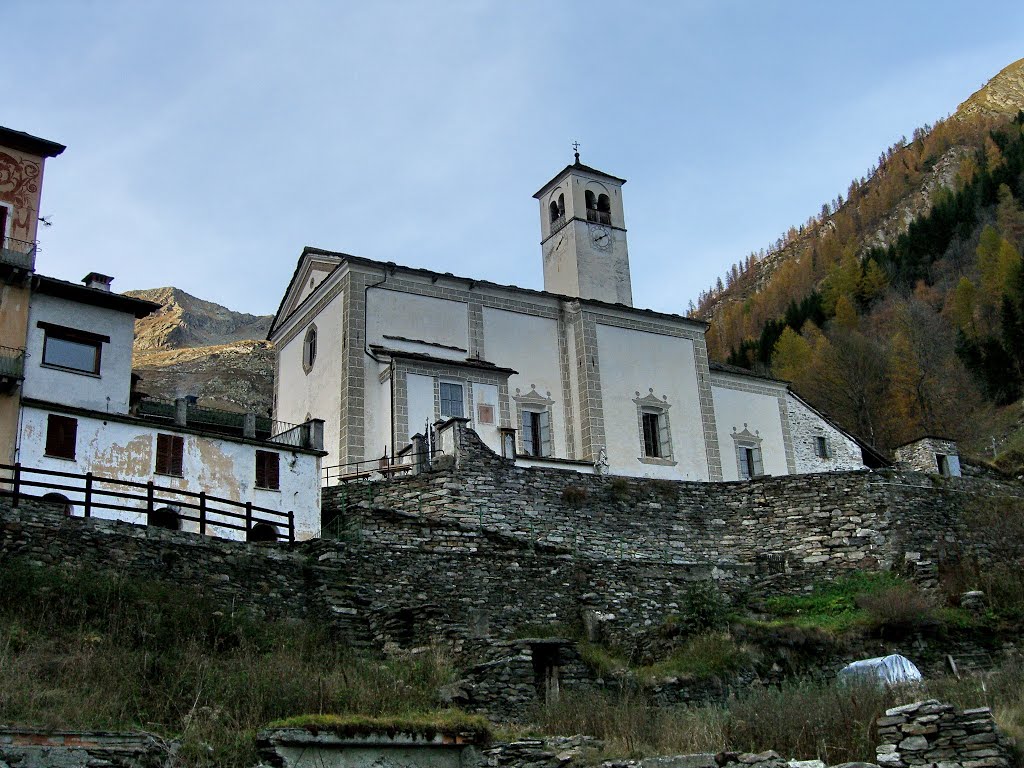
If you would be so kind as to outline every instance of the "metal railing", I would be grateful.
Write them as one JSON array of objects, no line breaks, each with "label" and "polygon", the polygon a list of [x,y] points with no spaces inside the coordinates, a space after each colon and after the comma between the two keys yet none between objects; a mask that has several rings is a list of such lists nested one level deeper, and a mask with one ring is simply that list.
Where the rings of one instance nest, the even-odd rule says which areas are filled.
[{"label": "metal railing", "polygon": [[24,369],[25,349],[0,346],[0,378],[15,379],[22,379],[24,376]]},{"label": "metal railing", "polygon": [[419,461],[429,462],[444,454],[441,450],[434,450],[429,453],[416,454],[407,452],[396,457],[383,456],[378,458],[322,467],[321,474],[321,487],[334,486],[357,480],[368,479],[384,479],[398,475],[411,474],[415,469]]},{"label": "metal railing", "polygon": [[35,257],[38,249],[36,242],[19,240],[11,237],[3,237],[0,241],[0,263],[30,271],[34,271]]},{"label": "metal railing", "polygon": [[185,406],[185,425],[178,424],[178,403],[174,401],[146,398],[139,403],[137,413],[142,418],[170,425],[188,426],[210,432],[265,441],[294,447],[313,448],[310,422],[295,424],[276,420],[266,417],[199,406],[191,403]]},{"label": "metal railing", "polygon": [[610,225],[611,223],[611,217],[610,212],[596,210],[587,208],[587,220],[590,222],[595,222]]},{"label": "metal railing", "polygon": [[[258,525],[270,526],[277,540],[295,541],[294,513],[281,511],[211,495],[203,491],[195,492],[160,486],[151,481],[144,483],[96,475],[90,472],[79,474],[16,465],[0,464],[0,495],[11,497],[13,506],[17,506],[22,498],[38,496],[32,490],[61,495],[68,503],[81,507],[84,517],[91,517],[94,510],[109,510],[149,515],[162,508],[170,508],[178,520],[196,523],[200,534],[205,536],[209,527],[245,532],[247,540]],[[287,531],[282,537],[280,529]]]}]

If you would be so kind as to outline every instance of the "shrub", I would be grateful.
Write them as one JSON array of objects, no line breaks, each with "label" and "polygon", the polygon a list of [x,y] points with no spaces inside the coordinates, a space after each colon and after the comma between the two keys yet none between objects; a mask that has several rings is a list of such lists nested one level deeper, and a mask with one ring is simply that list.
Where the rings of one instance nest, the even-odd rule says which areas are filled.
[{"label": "shrub", "polygon": [[857,606],[866,610],[868,626],[877,631],[892,633],[906,632],[937,624],[936,611],[933,603],[915,584],[905,584],[858,595],[855,600]]},{"label": "shrub", "polygon": [[708,633],[690,638],[670,655],[668,659],[638,670],[638,674],[641,678],[678,677],[702,678],[718,677],[741,669],[750,665],[754,659],[753,653],[748,648],[737,643],[730,635],[723,633]]},{"label": "shrub", "polygon": [[729,602],[713,582],[709,580],[691,583],[680,599],[680,612],[669,617],[666,622],[663,632],[669,637],[686,636],[724,628],[728,623],[731,615]]},{"label": "shrub", "polygon": [[561,496],[562,501],[569,506],[579,508],[588,500],[589,494],[586,488],[581,486],[570,485],[565,487],[562,491]]}]

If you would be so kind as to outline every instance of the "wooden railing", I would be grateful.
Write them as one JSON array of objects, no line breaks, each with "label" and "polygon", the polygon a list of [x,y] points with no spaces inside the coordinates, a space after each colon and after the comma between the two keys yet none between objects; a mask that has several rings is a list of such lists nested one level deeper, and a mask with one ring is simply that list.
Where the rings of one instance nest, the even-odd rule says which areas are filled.
[{"label": "wooden railing", "polygon": [[[294,514],[211,495],[203,491],[196,492],[161,486],[151,481],[143,483],[112,478],[91,473],[80,474],[28,467],[17,463],[13,465],[0,464],[0,495],[12,497],[12,505],[16,507],[22,498],[51,493],[60,494],[71,504],[81,506],[84,517],[91,517],[94,510],[109,510],[149,515],[168,507],[178,520],[196,523],[200,534],[207,535],[207,528],[218,528],[244,532],[246,540],[295,540]],[[262,537],[269,530],[273,530],[273,537]]]}]

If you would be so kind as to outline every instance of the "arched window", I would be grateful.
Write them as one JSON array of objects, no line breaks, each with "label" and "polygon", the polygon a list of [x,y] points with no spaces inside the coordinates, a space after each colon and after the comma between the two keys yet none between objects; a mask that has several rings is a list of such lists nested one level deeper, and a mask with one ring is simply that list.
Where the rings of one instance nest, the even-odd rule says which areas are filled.
[{"label": "arched window", "polygon": [[585,199],[586,207],[588,210],[597,210],[597,204],[595,194],[590,190],[585,191]]},{"label": "arched window", "polygon": [[610,207],[610,197],[606,194],[600,194],[597,199],[598,220],[604,224],[611,224]]},{"label": "arched window", "polygon": [[261,543],[262,542],[274,542],[278,541],[278,530],[273,526],[265,522],[261,522],[256,524],[248,531],[246,540],[249,542]]},{"label": "arched window", "polygon": [[177,512],[169,507],[161,507],[147,514],[147,525],[151,527],[177,531],[181,529],[181,521]]},{"label": "arched window", "polygon": [[317,330],[315,325],[311,325],[308,329],[303,341],[303,357],[302,362],[305,373],[309,373],[313,366],[317,352]]},{"label": "arched window", "polygon": [[550,213],[550,221],[553,222],[557,220],[560,215],[557,202],[552,200],[549,207]]},{"label": "arched window", "polygon": [[550,221],[553,223],[565,215],[565,207],[564,194],[559,194],[558,199],[556,200],[552,200],[549,206],[550,216]]}]

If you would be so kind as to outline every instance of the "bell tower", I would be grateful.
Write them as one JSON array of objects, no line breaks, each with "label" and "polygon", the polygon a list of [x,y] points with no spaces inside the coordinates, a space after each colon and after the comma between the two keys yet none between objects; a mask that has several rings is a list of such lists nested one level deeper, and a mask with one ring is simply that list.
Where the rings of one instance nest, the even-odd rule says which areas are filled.
[{"label": "bell tower", "polygon": [[574,163],[561,170],[534,195],[540,207],[545,290],[553,293],[632,306],[631,284],[621,190],[626,181],[582,164],[577,150]]}]

